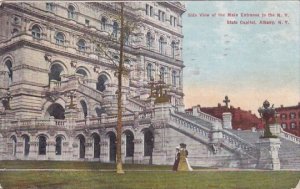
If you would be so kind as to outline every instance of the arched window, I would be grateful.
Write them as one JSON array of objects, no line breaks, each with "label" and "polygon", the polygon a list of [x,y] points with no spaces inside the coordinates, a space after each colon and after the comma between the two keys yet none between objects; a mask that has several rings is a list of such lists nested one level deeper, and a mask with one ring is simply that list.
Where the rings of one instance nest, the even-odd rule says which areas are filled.
[{"label": "arched window", "polygon": [[24,156],[28,156],[29,155],[30,147],[30,143],[29,145],[30,139],[28,135],[24,135],[23,137],[24,143]]},{"label": "arched window", "polygon": [[84,118],[86,118],[88,113],[87,111],[88,111],[86,102],[83,100],[81,100],[80,103],[82,107],[82,110]]},{"label": "arched window", "polygon": [[164,39],[163,37],[160,37],[159,42],[159,53],[162,54],[164,53],[164,42],[165,44]]},{"label": "arched window", "polygon": [[146,36],[146,44],[147,48],[149,48],[150,49],[152,45],[151,34],[149,31]]},{"label": "arched window", "polygon": [[61,65],[57,64],[53,64],[51,67],[49,75],[49,81],[53,80],[60,81],[61,81],[61,74],[63,71],[63,67]]},{"label": "arched window", "polygon": [[9,60],[8,59],[5,63],[8,74],[8,80],[9,78],[8,82],[9,86],[11,83],[12,85],[13,77],[12,62]]},{"label": "arched window", "polygon": [[47,148],[46,150],[47,146],[47,140],[45,136],[41,136],[39,137],[39,141],[38,154],[41,155],[46,155],[46,152]]},{"label": "arched window", "polygon": [[75,10],[74,6],[70,5],[68,7],[68,18],[71,19],[75,19]]},{"label": "arched window", "polygon": [[146,70],[147,68],[147,78],[148,80],[152,80],[153,79],[152,72],[152,68],[153,70],[152,65],[153,64],[148,63],[150,64],[148,64]]},{"label": "arched window", "polygon": [[177,85],[176,78],[177,78],[177,74],[176,71],[173,71],[172,74],[172,85],[175,86]]},{"label": "arched window", "polygon": [[87,77],[87,72],[83,69],[79,69],[75,72],[78,74],[83,75],[81,76]]},{"label": "arched window", "polygon": [[48,116],[51,116],[55,118],[56,119],[65,119],[65,110],[60,104],[56,103],[55,103],[51,105],[50,105],[46,112]]},{"label": "arched window", "polygon": [[107,20],[105,17],[102,17],[101,20],[101,30],[105,31],[106,30]]},{"label": "arched window", "polygon": [[85,51],[86,49],[86,44],[85,40],[81,39],[80,39],[77,44],[79,50],[81,51]]},{"label": "arched window", "polygon": [[59,32],[60,33],[57,33],[55,37],[56,41],[56,44],[61,45],[63,45],[65,41],[65,38],[63,33]]},{"label": "arched window", "polygon": [[108,80],[107,76],[103,75],[101,75],[98,77],[98,81],[96,87],[97,90],[103,92],[106,88],[106,84]]},{"label": "arched window", "polygon": [[113,34],[112,32],[113,37],[117,38],[119,27],[117,22],[115,21],[113,24]]},{"label": "arched window", "polygon": [[57,155],[61,155],[62,153],[62,138],[63,137],[59,136],[57,138],[56,136],[55,150],[55,154]]},{"label": "arched window", "polygon": [[165,73],[166,75],[165,67],[161,67],[160,70],[160,80],[164,82],[165,80]]},{"label": "arched window", "polygon": [[12,136],[11,138],[12,144],[12,155],[15,156],[16,156],[17,148],[17,140],[16,136]]},{"label": "arched window", "polygon": [[172,41],[171,46],[171,54],[172,58],[175,58],[175,52],[176,48],[175,50],[176,46],[176,45],[174,41]]},{"label": "arched window", "polygon": [[32,37],[39,39],[41,38],[41,30],[39,26],[38,25],[34,25],[32,28]]}]

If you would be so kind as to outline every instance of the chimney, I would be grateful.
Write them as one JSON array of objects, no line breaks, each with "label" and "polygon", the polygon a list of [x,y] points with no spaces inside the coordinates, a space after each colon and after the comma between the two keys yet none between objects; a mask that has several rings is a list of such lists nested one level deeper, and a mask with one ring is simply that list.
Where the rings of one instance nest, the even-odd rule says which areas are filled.
[{"label": "chimney", "polygon": [[283,105],[280,105],[281,108],[283,108]]},{"label": "chimney", "polygon": [[218,103],[218,107],[221,107],[221,105],[222,104]]}]

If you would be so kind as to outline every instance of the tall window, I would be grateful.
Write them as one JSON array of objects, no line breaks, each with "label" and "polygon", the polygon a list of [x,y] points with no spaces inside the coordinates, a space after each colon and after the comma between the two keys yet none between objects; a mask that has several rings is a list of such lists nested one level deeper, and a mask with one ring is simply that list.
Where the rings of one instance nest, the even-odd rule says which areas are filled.
[{"label": "tall window", "polygon": [[164,12],[160,10],[158,12],[158,20],[164,22],[165,20],[165,12]]},{"label": "tall window", "polygon": [[61,45],[63,45],[65,40],[64,37],[63,33],[59,32],[58,34],[57,32],[55,39],[56,37],[56,44]]},{"label": "tall window", "polygon": [[164,38],[162,37],[160,37],[159,42],[159,53],[162,54],[164,53]]},{"label": "tall window", "polygon": [[113,34],[112,32],[113,37],[117,38],[118,32],[119,27],[117,22],[114,22],[113,25]]},{"label": "tall window", "polygon": [[86,49],[86,45],[85,40],[81,39],[80,39],[77,44],[78,45],[78,49],[81,51],[85,51]]},{"label": "tall window", "polygon": [[165,82],[165,73],[166,75],[165,67],[161,67],[160,70],[160,80],[164,82]]},{"label": "tall window", "polygon": [[290,127],[291,129],[295,129],[296,127],[296,125],[293,121],[291,124],[290,122]]},{"label": "tall window", "polygon": [[172,74],[172,85],[175,86],[177,85],[176,78],[177,77],[176,74],[177,76],[176,71],[173,71]]},{"label": "tall window", "polygon": [[71,19],[75,19],[75,10],[74,6],[70,5],[68,7],[68,18]]},{"label": "tall window", "polygon": [[152,45],[151,40],[151,34],[149,31],[146,36],[146,42],[147,48],[149,48],[150,49]]},{"label": "tall window", "polygon": [[32,27],[32,36],[35,38],[39,38],[37,39],[41,38],[41,30],[39,26],[35,25]]},{"label": "tall window", "polygon": [[47,140],[45,136],[40,136],[39,139],[39,143],[38,154],[41,155],[46,155]]},{"label": "tall window", "polygon": [[175,27],[176,25],[176,17],[172,16],[170,16],[170,25]]},{"label": "tall window", "polygon": [[101,20],[101,30],[105,31],[106,30],[107,20],[105,17],[102,17]]},{"label": "tall window", "polygon": [[107,76],[103,75],[100,75],[98,78],[98,83],[97,81],[96,88],[97,90],[102,92],[105,91],[107,82],[108,82],[108,80]]},{"label": "tall window", "polygon": [[150,17],[153,17],[154,11],[153,7],[151,5],[150,7]]},{"label": "tall window", "polygon": [[153,79],[152,75],[152,71],[153,67],[152,69],[152,64],[148,64],[146,70],[147,68],[147,79],[149,80]]},{"label": "tall window", "polygon": [[46,10],[51,11],[55,10],[54,9],[54,3],[46,3]]},{"label": "tall window", "polygon": [[171,46],[171,54],[172,58],[175,58],[175,54],[176,46],[174,41],[172,41]]},{"label": "tall window", "polygon": [[5,63],[7,71],[8,71],[8,78],[9,76],[8,80],[9,78],[8,83],[9,85],[12,84],[13,79],[13,75],[12,62],[9,60],[8,59]]},{"label": "tall window", "polygon": [[61,155],[62,153],[62,137],[60,136],[59,135],[56,139],[55,150],[55,154],[57,155]]},{"label": "tall window", "polygon": [[149,13],[149,6],[150,5],[146,4],[146,15],[149,15],[150,11]]}]

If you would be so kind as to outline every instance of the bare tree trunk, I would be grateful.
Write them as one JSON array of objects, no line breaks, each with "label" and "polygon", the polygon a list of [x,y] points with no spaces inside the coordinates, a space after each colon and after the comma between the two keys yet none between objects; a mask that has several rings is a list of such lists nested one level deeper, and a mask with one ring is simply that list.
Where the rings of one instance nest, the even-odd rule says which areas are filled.
[{"label": "bare tree trunk", "polygon": [[122,134],[122,84],[123,64],[123,55],[124,35],[124,13],[123,11],[124,5],[121,1],[121,16],[120,14],[121,20],[120,40],[120,60],[118,70],[118,94],[117,92],[118,98],[118,102],[117,100],[118,106],[118,113],[117,128],[117,132],[116,151],[116,169],[117,173],[121,174],[124,173],[122,162],[121,149],[122,142],[121,138]]}]

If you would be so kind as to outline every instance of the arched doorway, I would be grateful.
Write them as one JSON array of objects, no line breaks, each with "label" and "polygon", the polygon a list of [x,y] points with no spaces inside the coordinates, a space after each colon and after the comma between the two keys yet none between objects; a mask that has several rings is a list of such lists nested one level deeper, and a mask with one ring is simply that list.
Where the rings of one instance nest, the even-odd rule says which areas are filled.
[{"label": "arched doorway", "polygon": [[124,133],[126,137],[126,157],[133,157],[134,153],[134,144],[133,139],[134,141],[134,136],[132,132],[128,130],[127,129]]},{"label": "arched doorway", "polygon": [[38,154],[41,155],[46,155],[47,147],[47,138],[43,135],[42,135],[38,137],[38,146],[39,144],[38,149]]},{"label": "arched doorway", "polygon": [[85,137],[81,134],[77,136],[77,137],[79,141],[79,158],[85,158]]},{"label": "arched doorway", "polygon": [[12,146],[12,155],[15,156],[16,156],[17,148],[17,140],[16,136],[12,136],[11,138]]},{"label": "arched doorway", "polygon": [[61,81],[61,72],[62,74],[64,70],[62,66],[58,64],[53,64],[50,69],[49,77],[49,81],[53,80],[60,81]]},{"label": "arched doorway", "polygon": [[47,110],[47,112],[49,116],[53,116],[56,119],[65,119],[65,110],[60,104],[56,103],[53,103],[55,104],[50,105]]},{"label": "arched doorway", "polygon": [[62,153],[62,143],[63,139],[62,136],[58,136],[56,137],[55,150],[55,154],[57,155],[61,155]]},{"label": "arched doorway", "polygon": [[100,137],[97,133],[93,133],[92,135],[93,141],[94,154],[94,158],[100,158]]},{"label": "arched doorway", "polygon": [[152,156],[154,145],[154,138],[153,133],[150,129],[146,129],[144,132],[144,156],[150,156],[150,164],[152,164]]},{"label": "arched doorway", "polygon": [[30,143],[29,145],[30,139],[31,138],[27,135],[23,135],[23,139],[24,151],[24,156],[28,156],[29,155],[30,147]]},{"label": "arched doorway", "polygon": [[116,136],[114,132],[110,132],[107,134],[109,138],[109,161],[114,162],[116,161]]},{"label": "arched doorway", "polygon": [[98,83],[97,81],[96,88],[97,90],[102,92],[106,89],[106,85],[108,80],[108,77],[105,75],[100,75],[98,78]]}]

